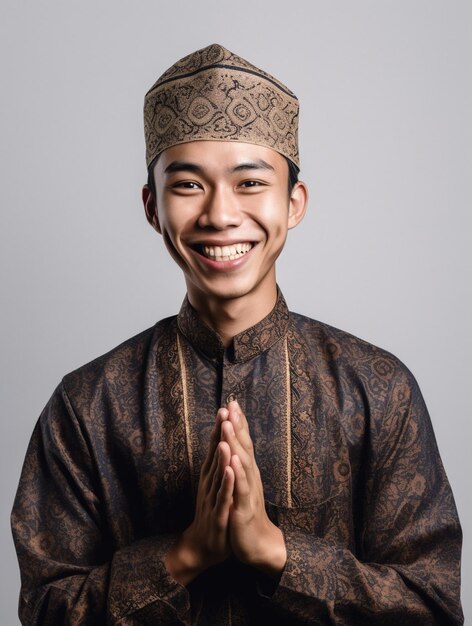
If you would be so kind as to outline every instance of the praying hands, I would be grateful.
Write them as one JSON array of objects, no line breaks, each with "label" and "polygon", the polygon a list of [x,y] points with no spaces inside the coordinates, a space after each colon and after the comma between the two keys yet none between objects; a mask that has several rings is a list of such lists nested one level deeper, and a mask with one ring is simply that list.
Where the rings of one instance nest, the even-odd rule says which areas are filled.
[{"label": "praying hands", "polygon": [[286,560],[286,549],[282,531],[270,521],[265,510],[263,488],[255,457],[247,420],[236,400],[218,411],[207,455],[202,467],[197,495],[195,516],[192,523],[179,538],[166,556],[166,566],[170,574],[181,584],[186,585],[208,568],[224,561],[232,554],[242,562],[274,576],[282,573]]}]

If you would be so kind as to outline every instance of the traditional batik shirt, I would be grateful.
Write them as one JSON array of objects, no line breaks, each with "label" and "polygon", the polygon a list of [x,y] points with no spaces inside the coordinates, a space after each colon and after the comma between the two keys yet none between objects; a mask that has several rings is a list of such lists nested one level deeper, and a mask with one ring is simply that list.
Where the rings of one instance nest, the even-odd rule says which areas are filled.
[{"label": "traditional batik shirt", "polygon": [[[186,299],[178,316],[165,319],[101,357],[65,376],[43,411],[30,442],[11,519],[22,576],[20,615],[23,624],[121,625],[156,624],[242,625],[249,624],[422,625],[463,623],[459,597],[461,532],[451,491],[441,463],[425,404],[412,374],[394,356],[344,332],[289,311],[280,293],[275,308],[264,320],[235,337],[233,346],[226,350],[216,334],[203,324]],[[167,574],[163,556],[193,518],[196,489],[218,408],[235,396],[247,415],[263,484],[268,516],[283,530],[288,558],[283,574],[276,581],[232,559],[207,571],[185,588]]]}]

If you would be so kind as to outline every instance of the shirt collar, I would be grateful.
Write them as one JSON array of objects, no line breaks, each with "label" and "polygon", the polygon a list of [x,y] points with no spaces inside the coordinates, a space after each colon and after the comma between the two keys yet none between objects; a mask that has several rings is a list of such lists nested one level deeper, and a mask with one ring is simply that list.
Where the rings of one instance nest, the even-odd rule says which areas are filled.
[{"label": "shirt collar", "polygon": [[[258,323],[242,332],[234,337],[230,360],[234,362],[243,362],[257,356],[269,348],[280,339],[285,336],[289,320],[289,311],[282,293],[278,288],[276,304],[270,313]],[[189,302],[186,295],[177,319],[178,326],[181,332],[195,348],[211,358],[222,358],[225,352],[225,348],[218,334],[204,323]]]}]

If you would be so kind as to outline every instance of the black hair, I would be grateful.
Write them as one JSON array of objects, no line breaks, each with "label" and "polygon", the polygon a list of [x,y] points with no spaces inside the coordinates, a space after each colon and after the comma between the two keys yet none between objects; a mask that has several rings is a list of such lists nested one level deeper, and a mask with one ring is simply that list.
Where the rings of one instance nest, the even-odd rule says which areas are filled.
[{"label": "black hair", "polygon": [[153,198],[156,199],[156,190],[153,170],[158,158],[157,156],[150,164],[148,168],[147,185],[151,192]]},{"label": "black hair", "polygon": [[[299,172],[299,168],[289,158],[285,157],[288,165],[288,194],[290,198],[290,196],[293,188],[298,181]],[[148,168],[148,172],[147,185],[149,188],[154,199],[156,198],[156,193],[155,182],[153,173],[154,167],[159,157],[159,154],[150,164]]]},{"label": "black hair", "polygon": [[288,173],[289,171],[288,180],[288,194],[290,198],[290,196],[293,188],[298,181],[298,178],[300,170],[296,164],[292,161],[289,158],[285,157],[288,165]]}]

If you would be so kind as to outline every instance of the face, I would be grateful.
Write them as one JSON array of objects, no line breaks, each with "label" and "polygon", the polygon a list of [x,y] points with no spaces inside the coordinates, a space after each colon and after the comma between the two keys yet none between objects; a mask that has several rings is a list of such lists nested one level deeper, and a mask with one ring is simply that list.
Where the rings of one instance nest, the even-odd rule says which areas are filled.
[{"label": "face", "polygon": [[184,272],[189,298],[192,303],[202,299],[225,300],[254,295],[263,298],[275,292],[275,262],[283,247],[289,229],[294,227],[303,218],[306,202],[306,189],[303,183],[296,183],[289,198],[287,191],[288,179],[288,167],[285,158],[269,148],[238,142],[214,141],[195,141],[171,147],[161,154],[154,168],[156,191],[155,203],[147,188],[142,191],[148,219],[163,237],[169,252]]}]

